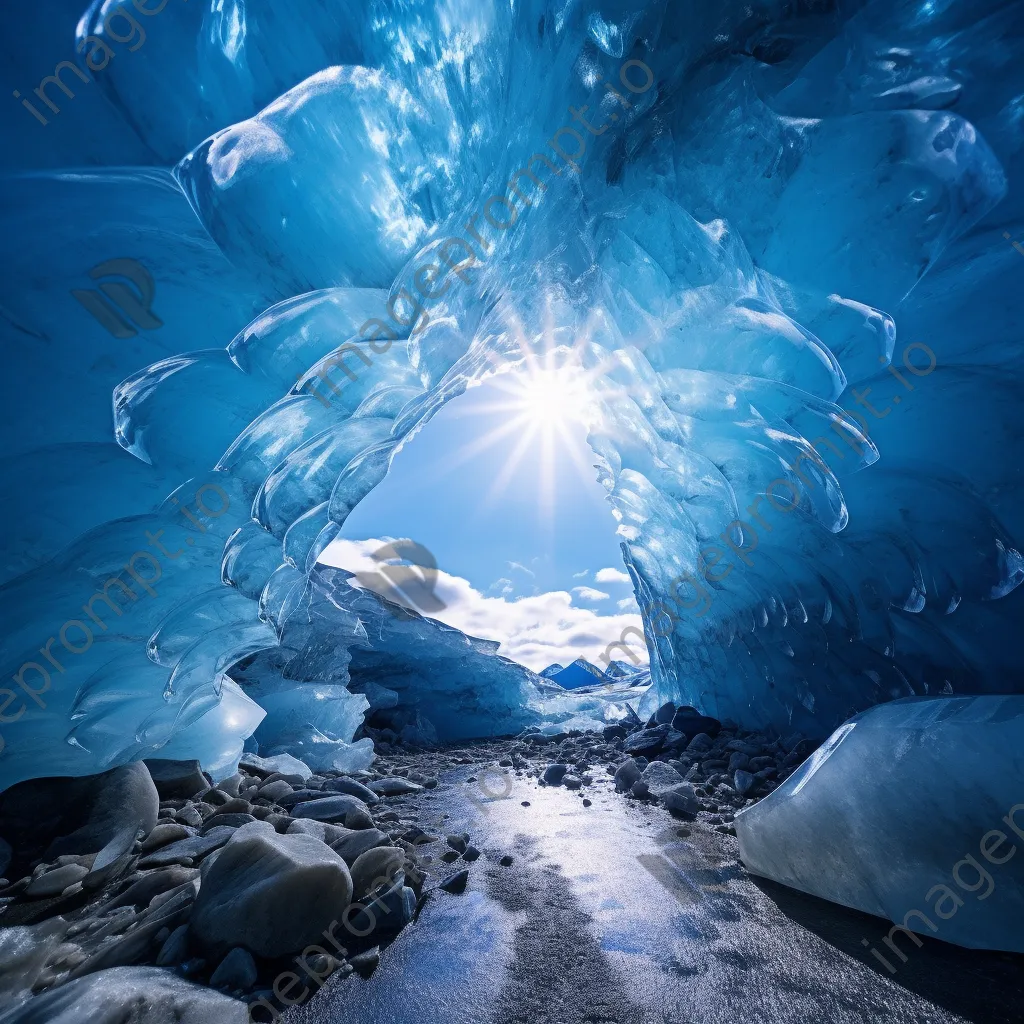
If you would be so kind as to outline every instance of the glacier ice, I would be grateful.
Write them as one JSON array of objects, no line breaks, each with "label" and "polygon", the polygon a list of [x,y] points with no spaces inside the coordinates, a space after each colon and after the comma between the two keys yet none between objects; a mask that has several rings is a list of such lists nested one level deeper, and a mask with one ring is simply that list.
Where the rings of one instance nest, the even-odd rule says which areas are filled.
[{"label": "glacier ice", "polygon": [[1023,762],[1024,697],[1016,696],[910,697],[868,709],[844,724],[776,790],[735,817],[742,862],[756,874],[897,923],[885,938],[872,939],[889,970],[898,969],[921,943],[910,931],[970,947],[1024,952],[1024,859],[1014,856],[1024,845],[1024,804],[1019,786]]},{"label": "glacier ice", "polygon": [[[52,0],[50,19],[25,11],[19,90],[53,115],[46,126],[11,99],[2,124],[24,143],[5,154],[2,212],[11,259],[0,283],[4,460],[0,787],[37,774],[88,773],[145,756],[199,757],[212,772],[230,772],[244,745],[326,766],[367,761],[354,730],[391,692],[410,713],[410,735],[462,738],[554,723],[606,721],[616,702],[557,694],[483,642],[419,617],[401,617],[317,560],[414,431],[474,382],[552,351],[587,381],[589,437],[643,617],[652,666],[644,708],[671,700],[740,725],[823,736],[853,713],[893,698],[1024,692],[1018,651],[1021,510],[1019,341],[1022,216],[1019,106],[1024,5],[1020,0],[864,1],[827,5],[689,0],[418,0],[150,3],[138,16],[146,41],[118,42],[111,0]],[[76,94],[39,78],[78,42],[88,82],[63,69]],[[100,41],[115,55],[100,69]]]}]

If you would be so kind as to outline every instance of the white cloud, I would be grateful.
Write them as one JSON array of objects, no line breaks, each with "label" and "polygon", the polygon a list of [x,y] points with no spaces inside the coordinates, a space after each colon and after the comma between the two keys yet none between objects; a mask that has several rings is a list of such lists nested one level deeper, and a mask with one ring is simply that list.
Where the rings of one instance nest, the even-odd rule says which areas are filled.
[{"label": "white cloud", "polygon": [[629,575],[621,570],[609,567],[598,570],[595,576],[595,581],[601,583],[625,583],[627,584],[631,582]]},{"label": "white cloud", "polygon": [[[430,616],[473,636],[501,641],[499,653],[536,671],[556,662],[565,666],[581,656],[599,667],[604,667],[602,656],[608,646],[618,642],[626,628],[643,629],[640,614],[599,614],[592,609],[575,607],[570,592],[555,591],[509,600],[506,595],[485,595],[474,589],[468,581],[438,570],[434,587],[434,594],[447,605]],[[324,552],[320,561],[356,572],[379,571],[379,564],[369,556],[383,544],[381,540],[359,541],[337,540]],[[629,648],[643,665],[648,662],[647,650],[638,644],[635,632],[627,637]],[[611,659],[621,659],[625,656],[621,647],[610,652]],[[609,596],[596,590],[602,600]]]},{"label": "white cloud", "polygon": [[506,563],[510,569],[520,571],[526,574],[532,578],[535,578],[536,573],[520,563],[514,561],[510,561]]},{"label": "white cloud", "polygon": [[503,577],[491,584],[487,591],[487,595],[506,597],[513,593],[515,588],[513,582],[509,579]]},{"label": "white cloud", "polygon": [[630,596],[617,602],[617,607],[623,611],[634,611],[639,613],[638,606],[634,597]]},{"label": "white cloud", "polygon": [[585,570],[573,574],[573,578],[580,579],[586,578],[589,574],[589,570]]},{"label": "white cloud", "polygon": [[593,601],[598,601],[607,600],[610,596],[609,594],[590,587],[581,586],[573,588],[572,593],[582,600]]}]

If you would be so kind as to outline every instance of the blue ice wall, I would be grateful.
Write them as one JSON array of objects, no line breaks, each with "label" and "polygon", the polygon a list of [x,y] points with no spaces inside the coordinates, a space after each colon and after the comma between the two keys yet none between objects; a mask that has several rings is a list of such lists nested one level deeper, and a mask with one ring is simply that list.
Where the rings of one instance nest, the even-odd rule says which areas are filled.
[{"label": "blue ice wall", "polygon": [[[813,4],[606,0],[376,0],[370,4],[98,0],[87,11],[53,0],[26,14],[6,118],[2,212],[8,257],[0,289],[5,424],[0,785],[38,774],[89,772],[158,750],[191,751],[220,770],[264,719],[259,679],[231,682],[232,665],[268,665],[262,693],[294,743],[351,741],[351,703],[325,716],[322,687],[345,687],[360,629],[381,659],[357,658],[419,698],[441,732],[454,728],[461,692],[396,674],[401,652],[350,609],[350,633],[337,639],[326,603],[346,604],[309,574],[348,513],[384,476],[397,445],[473,380],[555,348],[589,382],[591,438],[645,619],[656,694],[741,723],[822,735],[853,711],[899,696],[1022,691],[1016,637],[1022,577],[1017,329],[1024,261],[1019,130],[1024,3],[992,0]],[[475,720],[528,721],[521,675],[500,668],[466,678]],[[317,663],[270,654],[290,635],[317,648]]]}]

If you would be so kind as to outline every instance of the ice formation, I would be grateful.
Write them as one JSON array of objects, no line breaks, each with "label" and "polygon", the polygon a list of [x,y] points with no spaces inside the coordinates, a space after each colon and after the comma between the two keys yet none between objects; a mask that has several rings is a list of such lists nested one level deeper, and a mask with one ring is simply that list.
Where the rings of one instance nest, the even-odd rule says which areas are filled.
[{"label": "ice formation", "polygon": [[1024,846],[1024,801],[1020,789],[1024,696],[979,696],[944,698],[906,698],[869,709],[842,726],[776,791],[735,817],[742,862],[752,872],[896,923],[887,936],[867,934],[882,965],[894,973],[922,943],[911,932],[970,947],[1024,952],[1024,858],[1015,856]]},{"label": "ice formation", "polygon": [[[351,730],[377,687],[405,695],[443,736],[512,729],[539,713],[532,680],[468,637],[379,617],[341,579],[325,584],[316,559],[414,431],[471,382],[553,349],[589,382],[590,435],[646,626],[654,701],[671,699],[740,724],[824,734],[852,712],[905,695],[1022,691],[1016,631],[1022,574],[1017,333],[1021,288],[1020,69],[1011,44],[1024,34],[1024,4],[1005,0],[842,0],[833,4],[688,0],[293,0],[135,2],[54,0],[48,20],[66,34],[27,36],[17,55],[20,99],[7,100],[3,217],[10,260],[0,287],[6,425],[0,787],[33,775],[94,772],[139,756],[196,756],[226,772],[254,730],[262,752],[358,761]],[[426,676],[409,663],[414,642],[445,671]]]}]

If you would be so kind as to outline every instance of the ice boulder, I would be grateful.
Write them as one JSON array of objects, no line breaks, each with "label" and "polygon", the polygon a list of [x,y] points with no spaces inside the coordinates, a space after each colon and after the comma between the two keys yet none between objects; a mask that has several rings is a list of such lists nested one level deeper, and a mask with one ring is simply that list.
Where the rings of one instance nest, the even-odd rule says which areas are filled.
[{"label": "ice boulder", "polygon": [[1024,952],[1024,697],[1017,696],[907,698],[874,707],[847,721],[771,795],[735,816],[742,861],[751,872],[814,895],[896,922],[875,953],[894,971],[921,942],[913,932],[969,947]]}]

